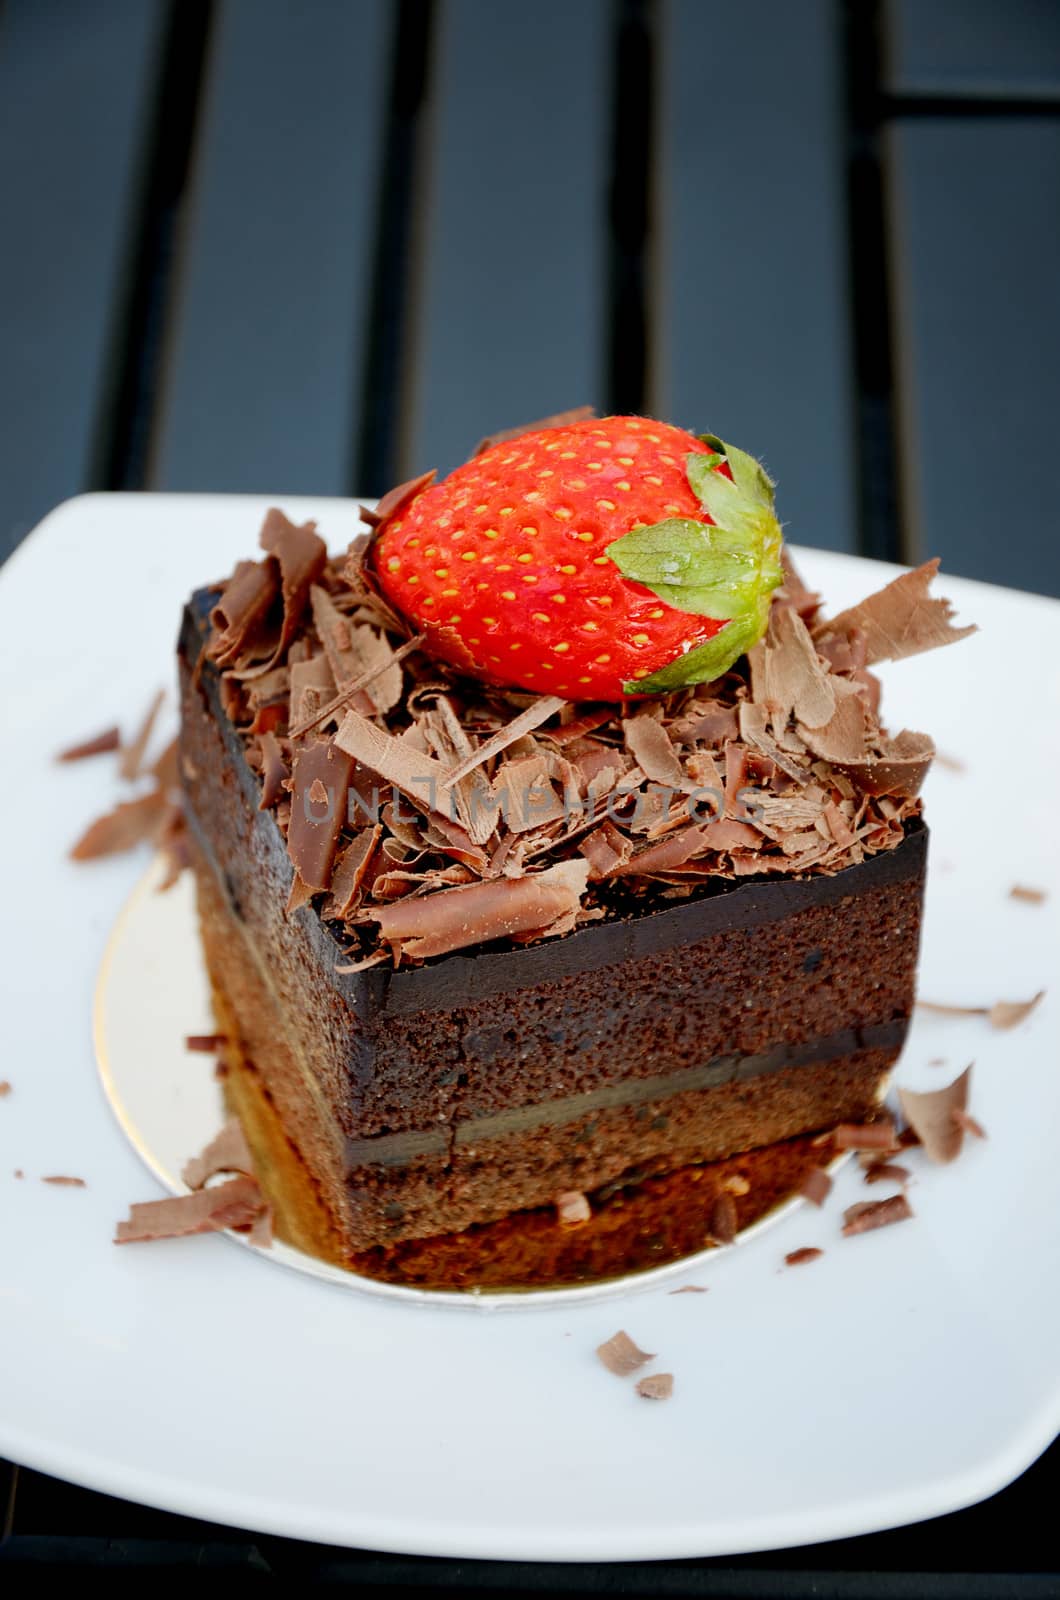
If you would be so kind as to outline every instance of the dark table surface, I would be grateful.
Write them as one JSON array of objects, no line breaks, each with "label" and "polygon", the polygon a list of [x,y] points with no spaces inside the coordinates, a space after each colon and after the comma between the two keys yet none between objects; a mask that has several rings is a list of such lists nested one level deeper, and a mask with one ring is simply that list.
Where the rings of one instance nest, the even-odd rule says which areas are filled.
[{"label": "dark table surface", "polygon": [[[1060,387],[1060,3],[1045,0],[487,0],[4,0],[0,8],[0,337],[9,402],[0,436],[0,560],[57,501],[95,488],[373,495],[416,469],[453,466],[484,432],[577,403],[656,414],[733,439],[766,459],[793,540],[900,561],[939,553],[949,571],[1060,594],[1052,461]],[[566,1568],[413,1560],[265,1539],[137,1507],[0,1464],[1,1577],[59,1571],[141,1576],[169,1567],[255,1582],[275,1577],[402,1589],[853,1596],[1060,1594],[1055,1517],[1058,1448],[987,1504],[902,1531],[737,1560]]]}]

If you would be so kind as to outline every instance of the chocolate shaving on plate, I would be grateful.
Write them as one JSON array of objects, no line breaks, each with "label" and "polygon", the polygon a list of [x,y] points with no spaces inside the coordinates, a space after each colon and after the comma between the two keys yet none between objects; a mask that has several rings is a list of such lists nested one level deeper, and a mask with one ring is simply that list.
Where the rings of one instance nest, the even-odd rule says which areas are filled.
[{"label": "chocolate shaving on plate", "polygon": [[219,1185],[179,1196],[131,1205],[129,1218],[117,1224],[115,1243],[143,1242],[252,1226],[264,1206],[262,1192],[253,1177],[239,1176]]},{"label": "chocolate shaving on plate", "polygon": [[253,1177],[253,1164],[250,1151],[238,1119],[232,1117],[199,1155],[185,1163],[181,1176],[191,1190],[202,1189],[209,1179],[221,1173],[238,1173]]},{"label": "chocolate shaving on plate", "polygon": [[669,1291],[669,1295],[692,1294],[703,1294],[708,1292],[707,1287],[688,1284],[673,1290]]},{"label": "chocolate shaving on plate", "polygon": [[1045,991],[1041,990],[1028,1001],[1022,1002],[999,1001],[992,1006],[988,1014],[990,1025],[996,1029],[1005,1030],[1015,1027],[1033,1012],[1044,997]]},{"label": "chocolate shaving on plate", "polygon": [[77,1176],[59,1175],[48,1175],[41,1178],[42,1183],[54,1186],[76,1188],[83,1188],[87,1186],[85,1180]]},{"label": "chocolate shaving on plate", "polygon": [[116,725],[80,743],[70,746],[58,753],[56,760],[62,763],[74,762],[101,754],[114,752],[120,748],[120,730]]},{"label": "chocolate shaving on plate", "polygon": [[964,1109],[959,1108],[953,1111],[954,1119],[962,1131],[977,1139],[984,1140],[988,1137],[986,1131],[981,1123]]},{"label": "chocolate shaving on plate", "polygon": [[824,1253],[822,1249],[817,1247],[800,1247],[786,1254],[784,1259],[787,1266],[795,1266],[812,1262],[821,1257]]},{"label": "chocolate shaving on plate", "polygon": [[812,1168],[806,1174],[802,1180],[799,1191],[802,1196],[816,1206],[822,1207],[832,1189],[833,1181],[828,1172],[821,1168]]},{"label": "chocolate shaving on plate", "polygon": [[934,1162],[944,1164],[951,1162],[959,1155],[963,1141],[963,1129],[955,1113],[966,1111],[970,1089],[972,1066],[968,1066],[959,1077],[938,1090],[918,1091],[899,1088],[899,1098],[903,1114],[918,1136],[928,1158]]},{"label": "chocolate shaving on plate", "polygon": [[878,1201],[858,1202],[845,1209],[842,1233],[846,1236],[852,1236],[912,1218],[914,1214],[904,1193]]},{"label": "chocolate shaving on plate", "polygon": [[1040,904],[1045,902],[1048,897],[1047,891],[1034,887],[1016,884],[1009,891],[1009,898],[1029,904]]},{"label": "chocolate shaving on plate", "polygon": [[562,1226],[575,1226],[589,1222],[592,1216],[591,1207],[586,1195],[579,1191],[568,1191],[557,1195],[555,1202],[557,1219]]},{"label": "chocolate shaving on plate", "polygon": [[1044,997],[1046,990],[1041,990],[1028,1001],[1020,1002],[997,1001],[991,1006],[963,1006],[929,1001],[918,998],[915,1003],[919,1009],[939,1015],[962,1016],[985,1016],[996,1030],[1006,1030],[1016,1026],[1032,1013]]},{"label": "chocolate shaving on plate", "polygon": [[887,1181],[892,1181],[904,1184],[909,1180],[910,1174],[908,1169],[900,1165],[885,1161],[876,1161],[867,1167],[864,1173],[864,1182],[869,1185]]},{"label": "chocolate shaving on plate", "polygon": [[637,1394],[643,1398],[655,1400],[666,1400],[672,1396],[674,1385],[673,1375],[668,1373],[661,1373],[646,1376],[638,1381],[635,1387]]},{"label": "chocolate shaving on plate", "polygon": [[164,691],[159,690],[155,695],[132,742],[123,748],[119,760],[119,775],[126,781],[135,781],[141,774],[145,754],[156,719],[165,697]]},{"label": "chocolate shaving on plate", "polygon": [[597,1347],[596,1353],[599,1359],[609,1372],[621,1377],[628,1376],[645,1364],[655,1358],[654,1354],[645,1352],[639,1348],[624,1330],[620,1330],[606,1341]]},{"label": "chocolate shaving on plate", "polygon": [[216,1054],[226,1046],[228,1041],[226,1035],[219,1033],[204,1035],[191,1035],[185,1036],[184,1044],[188,1051],[194,1053],[201,1053]]},{"label": "chocolate shaving on plate", "polygon": [[534,422],[495,432],[482,438],[473,453],[473,457],[481,454],[495,445],[512,441],[531,433],[566,426],[593,418],[596,410],[590,405],[584,405],[579,407],[556,413]]},{"label": "chocolate shaving on plate", "polygon": [[4,1098],[8,1096],[12,1093],[12,1085],[10,1080],[0,1080],[0,1098]]},{"label": "chocolate shaving on plate", "polygon": [[161,790],[156,790],[128,802],[121,803],[113,810],[93,822],[70,851],[71,859],[78,861],[86,861],[124,852],[156,837],[166,816],[166,802]]}]

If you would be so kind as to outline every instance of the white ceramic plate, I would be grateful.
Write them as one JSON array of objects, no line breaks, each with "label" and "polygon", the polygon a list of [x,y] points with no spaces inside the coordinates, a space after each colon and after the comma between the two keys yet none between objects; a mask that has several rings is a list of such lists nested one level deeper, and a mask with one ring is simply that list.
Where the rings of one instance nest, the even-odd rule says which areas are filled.
[{"label": "white ceramic plate", "polygon": [[[111,1493],[257,1530],[408,1553],[589,1560],[725,1554],[854,1534],[948,1511],[1002,1487],[1048,1445],[1060,1421],[1060,1117],[1058,974],[1060,875],[1054,800],[1060,780],[1060,605],[955,579],[943,585],[982,633],[952,649],[886,670],[890,722],[928,729],[966,768],[933,772],[926,797],[935,838],[921,987],[931,999],[975,1004],[1054,991],[1018,1031],[995,1034],[982,1021],[919,1015],[899,1071],[901,1082],[935,1084],[976,1058],[974,1108],[991,1135],[948,1170],[917,1167],[913,1222],[847,1241],[839,1235],[841,1208],[868,1193],[848,1166],[822,1215],[802,1207],[751,1242],[687,1272],[709,1294],[671,1296],[672,1282],[625,1298],[508,1310],[502,1316],[362,1294],[278,1267],[220,1237],[115,1249],[109,1240],[130,1201],[160,1194],[110,1112],[92,1061],[91,1008],[96,976],[111,928],[146,863],[142,857],[73,868],[63,852],[87,820],[119,797],[113,760],[56,769],[54,749],[115,720],[134,725],[154,685],[168,680],[182,597],[252,551],[265,499],[93,496],[64,504],[31,536],[0,575],[0,670],[6,701],[4,1047],[0,1074],[14,1089],[0,1104],[0,1454]],[[595,1344],[623,1326],[677,1378],[669,1403],[646,1403],[594,1360]],[[807,551],[800,564],[838,607],[887,578],[886,568]],[[293,515],[315,515],[333,547],[345,545],[357,526],[351,502],[288,500]],[[1019,905],[1006,894],[1016,881],[1049,889],[1045,906]],[[826,1248],[812,1266],[784,1269],[784,1253],[807,1243]],[[83,1176],[84,1190],[41,1184],[49,1173]]]}]

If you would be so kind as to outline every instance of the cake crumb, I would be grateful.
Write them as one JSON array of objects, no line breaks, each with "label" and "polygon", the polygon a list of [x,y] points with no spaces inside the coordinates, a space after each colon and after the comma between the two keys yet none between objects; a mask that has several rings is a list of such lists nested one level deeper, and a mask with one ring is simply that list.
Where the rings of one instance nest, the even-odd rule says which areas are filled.
[{"label": "cake crumb", "polygon": [[559,1224],[566,1226],[575,1226],[583,1224],[591,1220],[592,1214],[589,1202],[585,1194],[579,1191],[568,1191],[557,1195],[555,1203]]},{"label": "cake crumb", "polygon": [[662,1373],[647,1376],[639,1380],[635,1387],[638,1395],[644,1398],[658,1400],[665,1400],[672,1396],[674,1384],[673,1374],[668,1373]]},{"label": "cake crumb", "polygon": [[189,1052],[214,1054],[225,1047],[228,1041],[226,1035],[217,1032],[217,1034],[195,1035],[185,1036],[184,1045]]},{"label": "cake crumb", "polygon": [[784,1259],[787,1266],[795,1266],[809,1263],[819,1258],[824,1253],[822,1249],[817,1247],[801,1247],[786,1254]]},{"label": "cake crumb", "polygon": [[645,1352],[639,1348],[624,1330],[620,1330],[596,1348],[596,1354],[608,1371],[618,1376],[627,1376],[655,1358],[654,1354]]}]

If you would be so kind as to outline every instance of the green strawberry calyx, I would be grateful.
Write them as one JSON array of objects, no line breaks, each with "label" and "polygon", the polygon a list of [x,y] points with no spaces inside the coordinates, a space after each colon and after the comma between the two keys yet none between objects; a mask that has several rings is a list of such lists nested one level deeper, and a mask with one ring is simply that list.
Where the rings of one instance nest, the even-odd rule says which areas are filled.
[{"label": "green strawberry calyx", "polygon": [[[649,588],[665,603],[677,609],[726,622],[714,636],[648,676],[623,684],[628,694],[664,693],[719,677],[762,636],[767,626],[772,592],[784,579],[779,555],[783,536],[774,511],[774,485],[757,459],[707,433],[701,437],[709,453],[689,453],[686,464],[687,478],[711,522],[676,517],[634,530],[609,544],[607,552],[624,576]],[[726,461],[731,477],[717,470]]]}]

